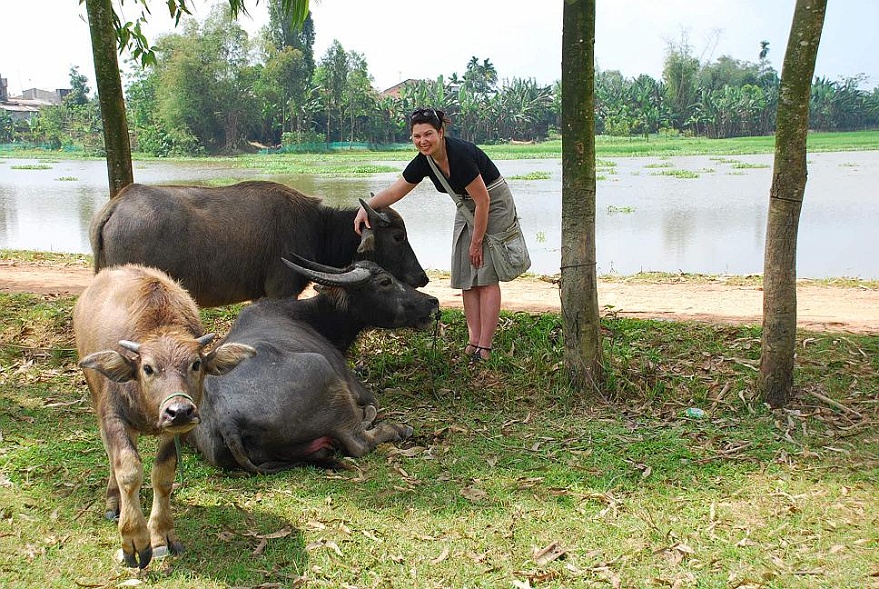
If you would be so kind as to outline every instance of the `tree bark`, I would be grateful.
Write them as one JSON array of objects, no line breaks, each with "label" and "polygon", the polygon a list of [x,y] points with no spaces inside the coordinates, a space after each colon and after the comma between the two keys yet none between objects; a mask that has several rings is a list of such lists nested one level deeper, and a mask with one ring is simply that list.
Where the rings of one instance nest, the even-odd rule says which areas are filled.
[{"label": "tree bark", "polygon": [[109,181],[109,190],[111,200],[123,188],[133,182],[133,172],[130,143],[120,71],[118,66],[116,30],[113,19],[113,9],[111,0],[86,0],[86,10],[88,15],[97,90],[103,123],[103,130]]},{"label": "tree bark", "polygon": [[782,407],[788,403],[792,394],[795,358],[797,306],[796,285],[796,253],[798,226],[807,177],[806,151],[811,85],[826,9],[826,0],[797,0],[782,69],[777,112],[776,142],[765,245],[764,274],[763,321],[760,372],[760,386],[766,402],[773,408]]},{"label": "tree bark", "polygon": [[572,386],[580,390],[600,391],[604,378],[597,290],[595,229],[596,201],[594,95],[594,53],[596,0],[565,0],[563,12],[562,60],[562,193],[561,300],[566,368],[570,376]]}]

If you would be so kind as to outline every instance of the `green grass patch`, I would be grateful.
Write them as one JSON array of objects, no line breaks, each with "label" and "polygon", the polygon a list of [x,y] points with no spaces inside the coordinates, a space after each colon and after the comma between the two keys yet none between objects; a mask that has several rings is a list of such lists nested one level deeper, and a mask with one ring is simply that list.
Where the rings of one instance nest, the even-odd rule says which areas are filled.
[{"label": "green grass patch", "polygon": [[736,162],[738,163],[733,163],[731,167],[737,169],[759,169],[770,168],[771,165],[763,163],[754,163]]},{"label": "green grass patch", "polygon": [[510,177],[509,179],[514,180],[547,180],[551,178],[551,174],[549,172],[541,171],[535,171],[527,174],[522,175],[518,175]]},{"label": "green grass patch", "polygon": [[91,254],[48,252],[44,251],[24,250],[0,249],[0,260],[8,261],[14,263],[23,263],[39,265],[69,265],[86,266],[90,267],[94,264]]},{"label": "green grass patch", "polygon": [[620,206],[608,205],[607,210],[608,214],[614,214],[623,213],[627,214],[635,212],[635,207],[629,206]]},{"label": "green grass patch", "polygon": [[[694,155],[725,156],[773,153],[775,135],[721,139],[696,138],[680,136],[655,135],[647,137],[620,137],[596,136],[596,151],[598,158]],[[296,173],[296,169],[320,174],[310,168],[328,160],[337,163],[349,162],[404,161],[412,158],[415,152],[413,148],[405,150],[377,151],[344,151],[322,154],[250,154],[233,157],[203,157],[169,158],[174,161],[220,161],[247,168],[273,170],[277,165],[277,173]],[[831,133],[809,133],[807,140],[808,151],[813,152],[879,150],[879,130],[866,131]],[[501,144],[480,146],[492,159],[557,159],[561,157],[561,139],[530,144]],[[44,157],[47,150],[14,150],[16,157]],[[63,153],[64,159],[99,159],[77,151]],[[164,158],[156,158],[136,152],[133,156],[136,161],[170,161]],[[328,174],[336,172],[325,170]]]},{"label": "green grass patch", "polygon": [[45,164],[22,164],[20,165],[14,165],[10,166],[10,169],[17,170],[48,170],[53,168],[53,166]]},{"label": "green grass patch", "polygon": [[651,175],[658,176],[668,176],[676,178],[685,179],[694,179],[699,177],[699,173],[690,170],[678,169],[671,169],[667,170],[663,170],[656,172],[652,172]]},{"label": "green grass patch", "polygon": [[[416,430],[412,439],[347,463],[349,470],[297,469],[266,477],[219,471],[185,450],[173,502],[178,532],[188,551],[155,564],[139,575],[111,562],[119,541],[116,526],[102,519],[107,466],[81,371],[76,367],[70,316],[75,298],[0,294],[0,585],[11,587],[127,586],[139,582],[158,587],[300,586],[319,587],[488,587],[661,586],[726,587],[752,584],[799,589],[810,587],[861,588],[873,584],[879,547],[879,438],[874,425],[879,417],[879,340],[873,336],[805,332],[797,333],[796,399],[785,411],[770,411],[760,403],[755,380],[760,351],[760,328],[626,319],[609,314],[601,321],[608,382],[600,395],[578,393],[567,385],[561,318],[553,314],[502,313],[492,360],[472,368],[460,354],[468,335],[461,311],[445,310],[437,330],[368,331],[355,344],[349,360],[382,403],[380,418],[406,422]],[[205,327],[225,335],[240,306],[203,310]],[[650,274],[644,280],[720,280],[716,277]],[[140,442],[145,462],[151,462],[155,443],[147,437]],[[688,417],[689,407],[702,409],[703,418]],[[145,489],[141,501],[148,510],[151,492]],[[849,410],[825,403],[820,397],[832,399]]]}]

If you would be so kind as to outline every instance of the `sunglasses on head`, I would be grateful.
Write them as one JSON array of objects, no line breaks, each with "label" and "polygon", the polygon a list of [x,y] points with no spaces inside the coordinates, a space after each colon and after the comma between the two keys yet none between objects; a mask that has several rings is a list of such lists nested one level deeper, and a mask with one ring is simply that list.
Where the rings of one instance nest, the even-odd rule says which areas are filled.
[{"label": "sunglasses on head", "polygon": [[414,123],[421,122],[435,121],[442,124],[443,113],[432,108],[422,108],[420,109],[416,109],[410,116],[410,122]]}]

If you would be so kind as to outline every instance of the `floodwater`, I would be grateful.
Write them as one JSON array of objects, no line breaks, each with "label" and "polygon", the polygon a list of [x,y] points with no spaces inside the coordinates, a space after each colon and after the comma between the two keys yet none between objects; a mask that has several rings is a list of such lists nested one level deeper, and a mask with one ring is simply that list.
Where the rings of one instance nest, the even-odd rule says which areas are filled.
[{"label": "floodwater", "polygon": [[[596,223],[598,273],[628,275],[643,271],[725,274],[762,273],[772,155],[745,156],[610,158],[599,161]],[[798,232],[798,277],[845,277],[879,279],[879,235],[879,151],[810,154],[808,180]],[[104,161],[0,159],[0,248],[89,253],[88,221],[107,199],[107,173]],[[559,273],[561,233],[561,163],[560,159],[497,161],[498,166],[511,185],[532,258],[532,272],[544,274]],[[143,183],[196,183],[214,179],[263,179],[279,181],[322,198],[332,206],[352,206],[395,180],[398,172],[347,177],[335,175],[267,175],[262,171],[234,168],[220,162],[135,162],[135,181]],[[450,268],[450,244],[454,205],[449,197],[434,190],[430,182],[425,182],[394,207],[404,216],[415,251],[424,267],[443,270]],[[548,175],[548,179],[516,179],[533,172]],[[375,163],[402,169],[406,161]],[[16,167],[42,165],[49,169],[16,169]],[[685,170],[696,178],[678,177]]]}]

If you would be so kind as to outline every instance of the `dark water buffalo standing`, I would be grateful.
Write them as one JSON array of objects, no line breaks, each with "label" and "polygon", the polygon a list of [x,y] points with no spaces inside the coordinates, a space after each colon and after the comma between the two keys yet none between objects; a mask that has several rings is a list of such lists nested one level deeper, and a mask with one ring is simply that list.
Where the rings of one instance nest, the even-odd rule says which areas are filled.
[{"label": "dark water buffalo standing", "polygon": [[367,208],[372,229],[359,236],[353,231],[353,222],[357,209],[338,209],[326,206],[319,199],[274,182],[249,181],[225,187],[157,186],[133,184],[124,189],[95,215],[90,225],[90,237],[96,269],[127,263],[137,263],[161,269],[180,281],[200,306],[216,306],[263,297],[280,298],[299,294],[309,281],[282,265],[281,258],[292,253],[332,266],[346,267],[356,259],[368,259],[374,261],[411,286],[424,286],[429,281],[409,243],[403,219],[391,208],[375,211]]},{"label": "dark water buffalo standing", "polygon": [[[170,506],[170,498],[177,462],[174,437],[188,431],[200,422],[197,404],[201,401],[204,376],[224,374],[255,353],[253,349],[240,344],[225,344],[208,353],[203,350],[214,336],[204,334],[195,303],[181,287],[160,271],[133,265],[126,265],[100,271],[77,301],[74,311],[74,328],[81,366],[90,389],[92,404],[98,418],[101,436],[110,462],[110,473],[106,496],[107,518],[119,518],[123,557],[128,566],[146,567],[157,548],[179,553],[183,547],[176,538]],[[159,436],[158,452],[152,472],[153,502],[148,525],[140,508],[139,492],[143,477],[143,467],[137,448],[137,439],[140,434]]]},{"label": "dark water buffalo standing", "polygon": [[413,431],[407,426],[385,422],[372,423],[376,416],[376,399],[349,370],[343,353],[365,327],[426,327],[438,313],[438,300],[407,286],[373,263],[364,260],[344,271],[299,261],[310,267],[292,266],[322,286],[317,296],[305,299],[263,299],[243,309],[226,340],[251,346],[259,353],[225,378],[207,378],[201,411],[202,423],[186,438],[214,465],[229,469],[242,468],[251,472],[270,473],[305,463],[332,464],[336,450],[356,458],[373,450],[378,443],[406,439]]}]

